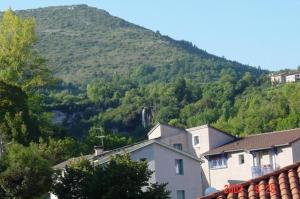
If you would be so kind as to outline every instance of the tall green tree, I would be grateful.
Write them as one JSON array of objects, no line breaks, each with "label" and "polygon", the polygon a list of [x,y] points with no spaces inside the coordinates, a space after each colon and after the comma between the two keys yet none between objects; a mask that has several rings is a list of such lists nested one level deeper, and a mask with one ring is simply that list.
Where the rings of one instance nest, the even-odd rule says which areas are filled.
[{"label": "tall green tree", "polygon": [[39,130],[36,123],[30,116],[28,104],[28,99],[26,93],[22,91],[19,87],[10,85],[0,81],[0,97],[1,95],[0,102],[0,135],[4,141],[8,142],[13,141],[23,144],[28,145],[32,140],[37,141],[39,134]]},{"label": "tall green tree", "polygon": [[[58,175],[54,183],[53,190],[59,199],[104,199],[146,199],[150,198],[161,199],[169,199],[169,191],[166,190],[166,184],[149,184],[148,181],[152,173],[148,169],[146,161],[137,162],[130,160],[129,154],[122,156],[118,156],[111,159],[106,165],[102,165],[91,167],[89,161],[82,159],[78,162],[67,167],[63,175]],[[141,189],[144,187],[149,187],[145,190]]]},{"label": "tall green tree", "polygon": [[31,90],[32,88],[36,88],[45,85],[51,78],[50,72],[44,65],[44,60],[39,57],[37,53],[32,49],[33,45],[36,40],[35,27],[35,21],[31,18],[23,19],[18,16],[14,14],[12,10],[8,10],[3,13],[3,17],[0,21],[0,80],[4,81],[13,85],[17,85],[21,87],[26,90]]},{"label": "tall green tree", "polygon": [[49,163],[46,159],[42,157],[38,148],[34,145],[27,147],[17,144],[11,144],[7,149],[4,159],[1,160],[3,165],[2,172],[0,175],[0,187],[8,198],[21,199],[30,199],[41,196],[49,191],[51,183],[52,170]]}]

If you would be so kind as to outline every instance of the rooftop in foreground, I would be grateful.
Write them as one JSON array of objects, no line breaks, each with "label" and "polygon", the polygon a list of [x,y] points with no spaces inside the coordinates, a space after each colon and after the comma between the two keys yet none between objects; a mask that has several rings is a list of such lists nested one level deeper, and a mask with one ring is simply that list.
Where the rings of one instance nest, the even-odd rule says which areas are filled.
[{"label": "rooftop in foreground", "polygon": [[260,177],[253,179],[241,184],[239,184],[241,188],[240,188],[236,194],[232,191],[225,191],[225,190],[217,192],[207,196],[202,197],[198,197],[198,199],[265,199],[269,198],[274,199],[300,199],[300,182],[299,184],[300,176],[300,162],[295,163],[295,164],[288,166],[276,171]]}]

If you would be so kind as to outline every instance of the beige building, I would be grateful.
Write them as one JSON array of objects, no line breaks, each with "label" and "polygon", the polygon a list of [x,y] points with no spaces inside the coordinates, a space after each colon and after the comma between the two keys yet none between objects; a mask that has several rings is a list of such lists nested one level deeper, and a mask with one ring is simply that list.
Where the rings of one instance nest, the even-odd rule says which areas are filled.
[{"label": "beige building", "polygon": [[272,85],[283,83],[287,82],[286,81],[286,73],[280,73],[278,74],[271,74],[270,78],[271,80]]},{"label": "beige building", "polygon": [[195,127],[188,129],[178,128],[164,124],[157,124],[148,134],[148,139],[155,139],[177,148],[183,150],[204,160],[201,166],[203,191],[210,186],[220,190],[226,185],[240,183],[273,171],[296,162],[300,160],[300,129],[295,129],[277,132],[258,134],[241,138],[236,137],[213,127],[209,125]]},{"label": "beige building", "polygon": [[240,183],[265,174],[294,163],[300,160],[300,129],[294,129],[283,131],[259,134],[242,138],[238,138],[235,141],[213,149],[208,151],[203,154],[206,160],[205,164],[209,167],[208,173],[206,175],[211,186],[217,189],[223,189],[224,185]]},{"label": "beige building", "polygon": [[236,139],[236,137],[224,132],[209,125],[204,125],[187,129],[179,128],[171,126],[166,124],[162,124],[158,123],[148,134],[148,140],[154,139],[184,151],[203,160],[201,171],[202,179],[202,191],[204,192],[209,185],[210,184],[208,175],[209,173],[209,169],[207,160],[203,158],[202,154],[217,147],[221,146]]}]

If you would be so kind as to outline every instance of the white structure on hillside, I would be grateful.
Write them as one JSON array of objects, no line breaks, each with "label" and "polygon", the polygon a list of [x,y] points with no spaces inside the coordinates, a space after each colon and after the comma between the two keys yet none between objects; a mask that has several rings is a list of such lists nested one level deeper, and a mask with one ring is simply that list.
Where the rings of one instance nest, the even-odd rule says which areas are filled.
[{"label": "white structure on hillside", "polygon": [[300,80],[300,71],[291,71],[293,72],[280,73],[276,74],[272,74],[271,73],[270,78],[272,85],[275,85],[283,83],[291,82],[295,82]]},{"label": "white structure on hillside", "polygon": [[295,72],[297,73],[290,74],[286,76],[286,82],[295,82],[300,80],[300,72]]}]

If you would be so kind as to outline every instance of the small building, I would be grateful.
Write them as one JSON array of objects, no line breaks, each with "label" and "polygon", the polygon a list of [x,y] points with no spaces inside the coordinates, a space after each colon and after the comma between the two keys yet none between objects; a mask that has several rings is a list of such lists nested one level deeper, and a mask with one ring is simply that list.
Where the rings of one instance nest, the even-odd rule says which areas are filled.
[{"label": "small building", "polygon": [[271,74],[270,78],[271,80],[272,85],[280,84],[281,83],[285,83],[286,81],[286,73],[280,73],[276,74]]},{"label": "small building", "polygon": [[300,72],[294,72],[294,73],[286,75],[286,82],[295,82],[300,80]]}]

